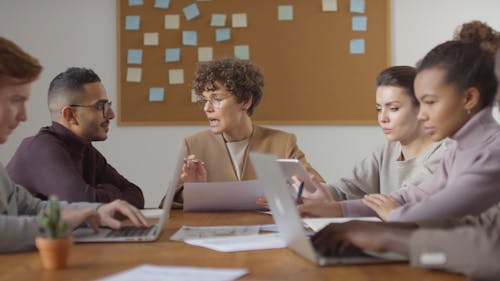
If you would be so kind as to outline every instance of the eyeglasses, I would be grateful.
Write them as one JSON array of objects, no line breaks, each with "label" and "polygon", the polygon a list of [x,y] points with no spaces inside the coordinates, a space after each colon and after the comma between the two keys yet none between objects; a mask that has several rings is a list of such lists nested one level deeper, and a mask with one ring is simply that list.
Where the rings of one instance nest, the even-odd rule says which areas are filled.
[{"label": "eyeglasses", "polygon": [[71,104],[68,106],[75,107],[84,107],[93,108],[93,109],[102,111],[104,117],[108,116],[110,112],[111,108],[112,102],[107,100],[100,100],[95,103],[90,105],[72,104]]},{"label": "eyeglasses", "polygon": [[215,108],[218,109],[220,109],[222,105],[222,101],[226,99],[231,97],[232,96],[228,96],[223,98],[219,98],[219,97],[207,99],[202,96],[199,96],[196,101],[197,104],[203,109],[204,109],[207,102]]}]

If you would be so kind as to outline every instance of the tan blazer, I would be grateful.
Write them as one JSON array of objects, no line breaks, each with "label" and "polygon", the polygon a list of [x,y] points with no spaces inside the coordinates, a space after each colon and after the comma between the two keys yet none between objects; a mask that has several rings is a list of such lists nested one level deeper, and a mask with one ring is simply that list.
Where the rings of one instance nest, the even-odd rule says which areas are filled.
[{"label": "tan blazer", "polygon": [[[237,181],[237,174],[232,162],[231,157],[221,134],[215,134],[209,130],[206,130],[187,137],[182,141],[180,157],[184,158],[192,154],[204,162],[209,182],[226,181]],[[255,171],[248,156],[250,152],[256,152],[273,154],[279,158],[289,158],[298,159],[308,172],[314,175],[323,182],[323,178],[312,167],[306,160],[304,153],[298,148],[295,135],[287,132],[263,127],[257,125],[253,125],[253,132],[250,137],[248,146],[245,153],[243,166],[241,176],[241,180],[251,180],[256,179]],[[179,193],[174,201],[178,202],[183,202]],[[183,183],[179,181],[178,186],[180,192],[182,188]]]}]

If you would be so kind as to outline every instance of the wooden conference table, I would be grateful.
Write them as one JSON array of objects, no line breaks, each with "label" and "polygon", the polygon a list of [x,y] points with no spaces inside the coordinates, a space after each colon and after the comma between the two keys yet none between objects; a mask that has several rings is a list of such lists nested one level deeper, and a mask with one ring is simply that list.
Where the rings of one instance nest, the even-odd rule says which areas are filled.
[{"label": "wooden conference table", "polygon": [[369,280],[373,281],[380,280],[388,281],[395,280],[422,280],[431,281],[435,280],[446,281],[470,280],[463,276],[414,268],[404,264],[367,265],[351,266],[318,267],[287,249],[279,249],[239,252],[233,253],[224,253],[169,240],[169,237],[183,225],[244,225],[273,223],[272,216],[251,212],[205,213],[186,213],[176,210],[171,212],[171,219],[157,242],[136,243],[77,244],[72,247],[68,268],[61,270],[51,271],[42,269],[37,251],[22,253],[0,255],[0,280],[69,280],[73,281],[98,279],[143,264],[212,267],[237,268],[247,268],[250,273],[238,280]]}]

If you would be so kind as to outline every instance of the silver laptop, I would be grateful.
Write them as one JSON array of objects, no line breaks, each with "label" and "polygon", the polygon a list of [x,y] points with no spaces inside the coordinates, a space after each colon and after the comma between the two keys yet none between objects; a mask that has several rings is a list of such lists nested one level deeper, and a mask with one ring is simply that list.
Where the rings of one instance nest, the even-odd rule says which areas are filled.
[{"label": "silver laptop", "polygon": [[406,261],[407,259],[398,255],[388,255],[384,258],[374,256],[357,249],[348,252],[344,255],[334,256],[324,256],[318,253],[314,248],[304,228],[293,199],[290,195],[289,188],[286,182],[285,176],[280,168],[275,156],[256,153],[250,153],[250,157],[254,167],[258,179],[262,185],[274,219],[281,235],[290,249],[310,261],[320,266],[350,264],[377,263]]},{"label": "silver laptop", "polygon": [[167,187],[161,215],[160,215],[158,223],[154,224],[147,228],[143,228],[130,225],[121,226],[123,227],[117,231],[109,228],[99,228],[98,234],[88,227],[83,227],[75,229],[73,232],[74,241],[78,243],[95,242],[139,242],[156,241],[159,237],[165,226],[169,218],[170,211],[176,190],[176,186],[180,173],[180,167],[182,167],[182,163],[179,163],[179,157],[175,158],[177,162],[174,171],[173,177]]}]

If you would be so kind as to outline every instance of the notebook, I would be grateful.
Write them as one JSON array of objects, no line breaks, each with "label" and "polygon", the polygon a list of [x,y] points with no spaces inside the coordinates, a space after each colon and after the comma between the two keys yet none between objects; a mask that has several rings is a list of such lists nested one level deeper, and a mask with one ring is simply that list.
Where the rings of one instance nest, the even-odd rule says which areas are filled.
[{"label": "notebook", "polygon": [[395,254],[385,255],[384,257],[368,254],[359,249],[354,248],[342,255],[332,256],[323,256],[315,250],[310,240],[305,231],[300,217],[293,199],[290,195],[289,188],[286,182],[286,178],[277,161],[275,156],[256,153],[250,153],[250,157],[252,162],[258,179],[262,185],[274,219],[277,225],[278,229],[288,248],[311,262],[321,266],[330,265],[355,264],[395,262],[407,261],[407,259],[402,256]]},{"label": "notebook", "polygon": [[158,223],[154,224],[147,228],[142,228],[131,225],[124,225],[120,230],[115,230],[103,227],[99,228],[99,232],[95,233],[92,228],[84,227],[78,228],[73,231],[73,235],[74,241],[78,243],[95,242],[139,242],[156,241],[159,237],[165,226],[169,218],[170,211],[175,193],[177,181],[180,175],[180,167],[182,167],[182,163],[179,163],[179,157],[176,157],[177,161],[172,179],[168,185],[162,208],[163,211],[159,218]]}]

